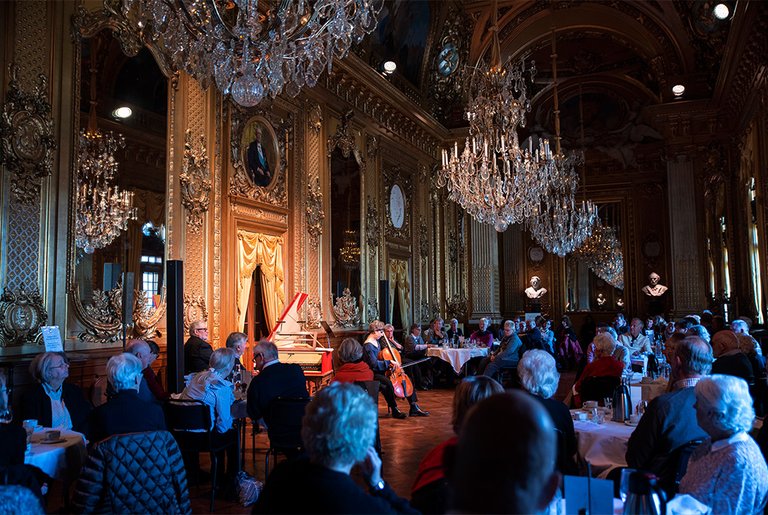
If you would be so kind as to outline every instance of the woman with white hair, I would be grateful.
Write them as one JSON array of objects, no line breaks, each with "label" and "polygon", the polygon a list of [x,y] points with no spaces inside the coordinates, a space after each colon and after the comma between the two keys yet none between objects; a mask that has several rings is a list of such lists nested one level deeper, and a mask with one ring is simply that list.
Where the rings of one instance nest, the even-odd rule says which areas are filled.
[{"label": "woman with white hair", "polygon": [[577,406],[580,406],[581,400],[582,387],[585,381],[591,381],[596,378],[609,377],[620,378],[624,369],[624,365],[613,356],[617,343],[610,333],[605,332],[596,336],[594,340],[594,351],[595,359],[585,367],[581,375],[573,387],[574,398]]},{"label": "woman with white hair", "polygon": [[[400,499],[381,477],[381,461],[373,447],[376,430],[377,409],[370,397],[358,386],[346,383],[333,383],[316,394],[307,406],[302,425],[302,437],[308,458],[283,462],[271,472],[254,508],[254,513],[416,513],[405,499]],[[367,494],[349,475],[356,464],[369,486]]]},{"label": "woman with white hair", "polygon": [[711,336],[707,328],[702,325],[698,324],[699,325],[694,325],[690,327],[686,330],[686,336],[696,336],[700,338],[704,341],[710,343]]},{"label": "woman with white hair", "polygon": [[88,420],[92,407],[83,394],[82,390],[74,384],[64,382],[69,375],[69,362],[64,353],[54,352],[47,352],[36,355],[30,365],[30,374],[38,383],[26,391],[22,403],[22,419],[36,419],[42,426],[68,430],[71,429],[88,435]]},{"label": "woman with white hair", "polygon": [[679,492],[690,495],[710,507],[714,514],[747,514],[762,513],[768,499],[768,468],[758,446],[747,433],[751,428],[755,414],[745,381],[737,377],[725,375],[713,375],[699,381],[695,387],[697,423],[711,437],[692,452],[687,471],[681,482]]},{"label": "woman with white hair", "polygon": [[564,474],[577,474],[575,458],[577,447],[574,426],[569,409],[565,404],[552,398],[558,387],[560,376],[557,370],[555,359],[551,354],[543,350],[535,349],[526,351],[516,367],[522,388],[529,392],[535,399],[541,403],[550,415],[558,432],[558,440],[563,439],[558,445],[557,469]]}]

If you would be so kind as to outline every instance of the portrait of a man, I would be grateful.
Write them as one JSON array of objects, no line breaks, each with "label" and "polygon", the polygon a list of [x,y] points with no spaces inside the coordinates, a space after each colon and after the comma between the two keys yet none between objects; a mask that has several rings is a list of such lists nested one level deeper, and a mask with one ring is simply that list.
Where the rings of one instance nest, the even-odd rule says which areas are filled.
[{"label": "portrait of a man", "polygon": [[275,136],[265,119],[259,116],[246,123],[241,137],[242,161],[247,175],[254,185],[264,187],[270,185],[277,171],[277,152]]},{"label": "portrait of a man", "polygon": [[253,140],[249,145],[247,151],[247,167],[248,175],[254,183],[259,186],[266,186],[272,181],[272,174],[264,147],[262,143],[263,133],[263,129],[257,125],[255,129],[255,135]]}]

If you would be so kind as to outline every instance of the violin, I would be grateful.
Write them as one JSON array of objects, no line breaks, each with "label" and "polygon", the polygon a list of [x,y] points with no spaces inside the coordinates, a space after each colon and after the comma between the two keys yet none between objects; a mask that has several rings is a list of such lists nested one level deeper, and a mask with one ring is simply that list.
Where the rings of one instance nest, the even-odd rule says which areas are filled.
[{"label": "violin", "polygon": [[384,348],[379,352],[378,359],[387,360],[396,364],[386,373],[392,383],[396,397],[401,398],[406,398],[412,395],[414,390],[413,385],[410,379],[403,369],[401,363],[401,357],[399,351],[393,347],[385,335],[383,335],[386,344],[386,348]]}]

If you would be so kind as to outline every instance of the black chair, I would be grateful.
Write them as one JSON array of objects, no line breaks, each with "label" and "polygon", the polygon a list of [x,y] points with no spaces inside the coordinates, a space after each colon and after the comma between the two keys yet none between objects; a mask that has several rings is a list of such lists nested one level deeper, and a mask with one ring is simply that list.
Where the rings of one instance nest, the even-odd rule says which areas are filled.
[{"label": "black chair", "polygon": [[675,472],[673,484],[660,484],[666,490],[670,500],[678,492],[680,483],[687,470],[687,466],[693,451],[704,441],[700,439],[690,441],[674,450],[671,454],[670,461],[675,464]]},{"label": "black chair", "polygon": [[620,378],[613,376],[598,376],[586,378],[582,381],[580,391],[581,402],[591,400],[601,402],[606,398],[612,398],[614,392],[620,383]]},{"label": "black chair", "polygon": [[[365,390],[373,401],[374,405],[378,406],[379,386],[379,381],[356,381],[355,384]],[[378,408],[377,411],[377,419],[376,436],[374,446],[380,457],[382,455],[380,434],[378,420]]]},{"label": "black chair", "polygon": [[505,389],[519,389],[520,385],[516,366],[511,367],[502,367],[499,372],[499,376],[498,379],[499,381]]},{"label": "black chair", "polygon": [[278,397],[269,403],[269,424],[267,430],[270,445],[265,458],[265,480],[269,473],[269,463],[270,455],[274,456],[276,462],[279,453],[289,458],[293,458],[299,455],[303,450],[303,442],[301,436],[302,421],[309,398],[292,398]]},{"label": "black chair", "polygon": [[170,399],[164,406],[167,427],[174,437],[182,453],[188,477],[193,477],[199,486],[198,467],[198,456],[200,452],[209,452],[211,461],[211,474],[212,482],[211,487],[210,512],[214,510],[215,492],[217,484],[218,460],[218,454],[228,448],[231,443],[216,442],[213,437],[210,407],[201,401],[193,400],[176,400]]}]

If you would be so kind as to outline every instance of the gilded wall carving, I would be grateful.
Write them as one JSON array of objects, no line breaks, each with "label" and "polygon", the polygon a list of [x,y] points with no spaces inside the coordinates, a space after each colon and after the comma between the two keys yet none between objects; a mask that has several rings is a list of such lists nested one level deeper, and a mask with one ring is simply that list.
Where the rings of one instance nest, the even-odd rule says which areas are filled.
[{"label": "gilded wall carving", "polygon": [[40,327],[46,323],[47,316],[42,297],[38,291],[26,291],[23,287],[15,290],[5,289],[0,299],[0,347],[20,346],[26,344],[42,344],[42,338]]},{"label": "gilded wall carving", "polygon": [[[309,130],[306,136],[306,151],[302,153],[310,182],[313,177],[320,181],[321,167],[321,160],[323,156],[322,137],[323,111],[318,103],[307,102],[308,120]],[[317,302],[313,306],[320,310],[321,302],[311,300],[322,298],[320,284],[322,273],[320,266],[320,242],[322,238],[322,230],[318,238],[318,244],[311,247],[305,258],[297,263],[303,263],[307,274],[306,290],[310,296],[307,302]],[[319,326],[322,311],[318,311],[317,325]],[[323,218],[323,226],[327,222]]]},{"label": "gilded wall carving", "polygon": [[[221,313],[222,267],[222,185],[222,159],[216,159],[213,171],[213,197],[214,201],[213,214],[213,280],[212,284],[213,302],[213,320],[214,324],[213,341],[218,343],[222,337],[220,333],[222,324]],[[222,149],[222,112],[217,107],[215,123],[215,149]]]},{"label": "gilded wall carving", "polygon": [[73,302],[75,314],[85,329],[77,335],[80,340],[91,343],[111,343],[117,341],[122,325],[122,295],[123,287],[121,281],[115,287],[108,291],[94,289],[91,303],[83,304],[80,294],[80,289],[76,286],[73,291]]},{"label": "gilded wall carving", "polygon": [[366,240],[371,254],[375,254],[378,248],[381,234],[381,226],[378,211],[376,207],[376,203],[369,195],[366,210]]},{"label": "gilded wall carving", "polygon": [[341,297],[337,298],[333,307],[335,319],[335,325],[344,328],[352,328],[360,325],[360,313],[357,299],[352,296],[349,289],[345,288]]},{"label": "gilded wall carving", "polygon": [[323,229],[325,214],[323,207],[323,196],[319,177],[313,177],[308,182],[307,189],[306,210],[306,222],[307,230],[310,236],[310,241],[315,249],[318,247],[319,241],[323,233]]},{"label": "gilded wall carving", "polygon": [[205,298],[202,296],[184,293],[184,330],[186,335],[188,333],[191,323],[200,320],[208,320],[208,310],[207,310]]},{"label": "gilded wall carving", "polygon": [[208,211],[210,203],[211,182],[209,178],[207,149],[204,135],[200,133],[198,147],[194,146],[192,131],[188,129],[185,134],[183,172],[179,175],[180,185],[181,202],[187,211],[187,225],[190,232],[199,233],[202,227],[204,214]]},{"label": "gilded wall carving", "polygon": [[350,122],[354,115],[353,110],[349,110],[341,116],[339,124],[335,133],[328,139],[328,152],[329,158],[333,151],[337,148],[341,151],[343,157],[347,159],[354,150],[359,162],[362,158],[358,158],[355,138],[351,131]]},{"label": "gilded wall carving", "polygon": [[157,327],[165,315],[166,308],[165,294],[166,290],[163,286],[161,297],[161,301],[159,305],[155,307],[145,292],[137,289],[134,292],[133,317],[133,337],[140,339],[151,339],[161,336]]}]

